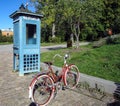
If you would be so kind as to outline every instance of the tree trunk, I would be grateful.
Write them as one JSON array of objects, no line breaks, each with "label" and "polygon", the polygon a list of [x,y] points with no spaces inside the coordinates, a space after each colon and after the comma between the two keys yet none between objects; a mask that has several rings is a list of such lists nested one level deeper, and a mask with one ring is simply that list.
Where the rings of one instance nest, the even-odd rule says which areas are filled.
[{"label": "tree trunk", "polygon": [[74,43],[74,37],[73,33],[71,33],[70,38],[70,39],[72,42],[72,47]]},{"label": "tree trunk", "polygon": [[[77,49],[79,48],[79,42],[80,30],[80,25],[79,20],[77,24],[76,23],[71,24],[71,28],[72,32],[75,36],[76,40],[75,44]],[[71,23],[72,23],[72,19],[71,18]]]},{"label": "tree trunk", "polygon": [[76,35],[76,47],[78,50],[79,46],[79,36]]},{"label": "tree trunk", "polygon": [[53,23],[52,28],[52,38],[56,37],[55,36],[55,23]]}]

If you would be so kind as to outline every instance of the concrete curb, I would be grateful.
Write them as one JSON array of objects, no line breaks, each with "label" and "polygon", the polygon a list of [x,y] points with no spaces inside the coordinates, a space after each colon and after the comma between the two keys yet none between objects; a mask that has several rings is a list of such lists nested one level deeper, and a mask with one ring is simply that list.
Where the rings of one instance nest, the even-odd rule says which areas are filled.
[{"label": "concrete curb", "polygon": [[117,88],[117,85],[115,85],[115,82],[110,81],[103,79],[92,76],[86,75],[81,73],[81,77],[80,80],[81,82],[85,81],[88,82],[91,87],[95,88],[96,84],[98,85],[98,88],[100,88],[104,89],[104,92],[111,94],[113,94]]},{"label": "concrete curb", "polygon": [[[80,73],[80,82],[87,82],[91,88],[95,88],[97,84],[97,87],[101,89],[101,87],[103,91],[104,89],[104,92],[109,94],[113,94],[117,88],[117,84],[114,82],[107,80],[99,78],[92,76],[87,75],[82,73]],[[52,69],[60,72],[62,68],[54,66],[51,66],[54,68]],[[41,68],[47,70],[46,68],[47,68],[45,64],[43,63],[41,63]]]}]

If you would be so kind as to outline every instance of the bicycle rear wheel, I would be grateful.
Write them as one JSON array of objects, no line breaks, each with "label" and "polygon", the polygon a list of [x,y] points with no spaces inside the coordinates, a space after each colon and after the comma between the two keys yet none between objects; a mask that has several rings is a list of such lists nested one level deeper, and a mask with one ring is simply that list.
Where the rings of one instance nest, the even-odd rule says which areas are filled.
[{"label": "bicycle rear wheel", "polygon": [[65,82],[66,87],[73,89],[75,88],[79,81],[80,74],[78,69],[77,66],[73,65],[69,65],[71,66],[67,66],[70,68],[65,72],[64,84]]},{"label": "bicycle rear wheel", "polygon": [[32,94],[31,98],[33,102],[34,102],[39,106],[44,106],[48,104],[53,97],[54,93],[54,83],[52,79],[47,75],[42,75],[38,76],[38,78],[35,78],[37,79],[33,82],[31,92],[31,96]]}]

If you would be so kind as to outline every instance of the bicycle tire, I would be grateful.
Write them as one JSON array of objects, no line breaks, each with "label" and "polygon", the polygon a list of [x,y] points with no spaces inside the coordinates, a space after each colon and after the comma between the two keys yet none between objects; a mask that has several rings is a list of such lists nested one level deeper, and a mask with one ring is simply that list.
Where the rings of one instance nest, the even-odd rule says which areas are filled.
[{"label": "bicycle tire", "polygon": [[66,71],[64,77],[64,83],[67,88],[74,89],[76,86],[78,84],[80,75],[79,70],[76,65],[71,65],[67,66],[69,67]]},{"label": "bicycle tire", "polygon": [[33,102],[38,106],[44,106],[48,104],[51,100],[53,98],[54,92],[54,83],[50,76],[49,76],[45,74],[39,76],[32,82],[31,86],[32,84],[31,91],[31,98],[32,102]]}]

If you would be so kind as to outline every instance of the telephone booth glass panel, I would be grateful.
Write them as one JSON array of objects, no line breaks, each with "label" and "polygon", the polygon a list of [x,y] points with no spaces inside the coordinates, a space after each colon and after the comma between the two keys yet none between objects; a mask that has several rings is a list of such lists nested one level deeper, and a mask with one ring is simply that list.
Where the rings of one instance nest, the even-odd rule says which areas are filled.
[{"label": "telephone booth glass panel", "polygon": [[36,29],[36,25],[30,24],[26,24],[26,44],[36,44],[37,42]]}]

